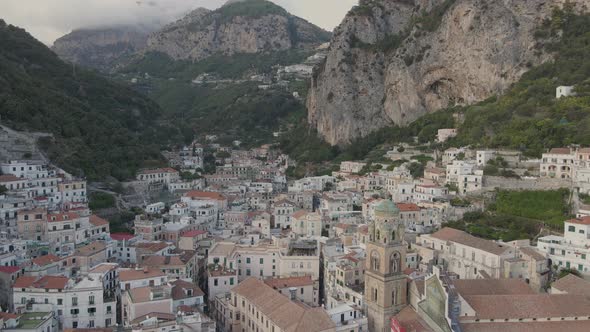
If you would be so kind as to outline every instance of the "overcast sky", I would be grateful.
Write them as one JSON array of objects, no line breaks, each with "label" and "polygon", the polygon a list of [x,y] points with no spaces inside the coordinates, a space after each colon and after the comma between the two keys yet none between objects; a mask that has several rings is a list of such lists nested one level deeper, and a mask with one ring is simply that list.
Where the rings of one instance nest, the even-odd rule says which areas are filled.
[{"label": "overcast sky", "polygon": [[[179,18],[186,12],[199,7],[214,9],[224,4],[227,0],[0,0],[0,17],[8,23],[24,28],[38,39],[49,45],[56,39],[74,29],[85,27],[91,27],[121,24],[158,24],[167,23]],[[346,13],[359,0],[272,0],[292,13],[326,29],[331,30],[338,25]]]}]

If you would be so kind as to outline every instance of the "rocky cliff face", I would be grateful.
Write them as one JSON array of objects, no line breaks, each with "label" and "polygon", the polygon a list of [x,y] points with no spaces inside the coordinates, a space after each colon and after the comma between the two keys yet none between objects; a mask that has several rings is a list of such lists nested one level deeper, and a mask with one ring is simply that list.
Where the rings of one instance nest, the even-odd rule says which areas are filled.
[{"label": "rocky cliff face", "polygon": [[149,30],[140,29],[133,27],[123,27],[118,27],[94,29],[84,29],[76,30],[71,33],[60,38],[55,41],[52,49],[58,56],[64,60],[84,66],[106,71],[110,70],[115,63],[122,58],[133,54],[146,47]]},{"label": "rocky cliff face", "polygon": [[255,53],[267,51],[278,51],[296,48],[302,48],[328,41],[330,37],[329,33],[302,19],[291,15],[282,8],[268,1],[262,0],[244,0],[242,1],[231,1],[217,10],[212,11],[200,8],[192,12],[182,19],[165,27],[160,31],[153,34],[148,39],[146,51],[153,51],[165,53],[174,59],[183,59],[200,60],[215,54]]},{"label": "rocky cliff face", "polygon": [[565,0],[497,0],[379,0],[361,1],[360,6],[354,7],[334,33],[327,61],[315,71],[308,99],[309,121],[330,144],[344,144],[359,136],[364,136],[377,129],[394,124],[405,125],[425,114],[452,105],[474,103],[501,92],[518,79],[530,67],[549,58],[537,48],[534,31],[551,12],[553,6],[561,5]]}]

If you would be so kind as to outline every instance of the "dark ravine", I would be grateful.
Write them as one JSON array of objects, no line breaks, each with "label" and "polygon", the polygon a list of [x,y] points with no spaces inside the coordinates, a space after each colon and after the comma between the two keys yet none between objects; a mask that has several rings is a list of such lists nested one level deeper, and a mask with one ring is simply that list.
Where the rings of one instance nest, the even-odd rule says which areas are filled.
[{"label": "dark ravine", "polygon": [[[534,34],[536,28],[549,16],[554,7],[563,5],[564,0],[552,0],[541,2],[534,0],[509,0],[503,1],[469,0],[365,0],[350,12],[334,33],[326,63],[316,70],[307,102],[309,122],[329,144],[345,144],[357,137],[365,136],[377,129],[394,124],[405,125],[428,113],[453,105],[471,104],[504,91],[531,67],[551,58],[538,47]],[[580,10],[587,6],[586,1],[573,1]]]}]

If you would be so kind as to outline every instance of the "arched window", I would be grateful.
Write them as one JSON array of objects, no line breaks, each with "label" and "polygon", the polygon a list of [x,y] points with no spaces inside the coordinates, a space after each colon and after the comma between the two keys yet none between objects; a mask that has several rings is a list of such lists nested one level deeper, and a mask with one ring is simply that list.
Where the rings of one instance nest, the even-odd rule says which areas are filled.
[{"label": "arched window", "polygon": [[376,232],[376,240],[379,241],[380,239],[380,232],[378,229]]},{"label": "arched window", "polygon": [[396,305],[397,303],[397,291],[398,290],[394,289],[392,291],[392,305]]},{"label": "arched window", "polygon": [[395,241],[396,239],[396,232],[394,231],[392,231],[391,237],[392,241]]},{"label": "arched window", "polygon": [[371,254],[371,269],[377,271],[380,269],[380,257],[378,252],[377,251],[373,251]]},{"label": "arched window", "polygon": [[391,273],[397,273],[401,271],[401,256],[397,251],[390,256],[390,269]]}]

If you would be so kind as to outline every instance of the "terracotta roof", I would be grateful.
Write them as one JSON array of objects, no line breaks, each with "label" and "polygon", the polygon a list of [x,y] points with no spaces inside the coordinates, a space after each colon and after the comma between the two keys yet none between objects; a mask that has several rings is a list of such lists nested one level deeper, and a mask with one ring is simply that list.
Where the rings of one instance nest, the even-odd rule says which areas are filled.
[{"label": "terracotta roof", "polygon": [[509,295],[532,294],[536,294],[534,290],[529,287],[530,286],[520,279],[461,279],[453,281],[453,283],[458,293],[463,296],[480,295]]},{"label": "terracotta roof", "polygon": [[299,210],[295,212],[292,215],[293,218],[300,218],[312,212],[305,210]]},{"label": "terracotta roof", "polygon": [[111,332],[114,330],[111,328],[78,328],[74,329],[65,329],[62,331],[67,332],[107,332]]},{"label": "terracotta roof", "polygon": [[69,278],[62,276],[44,276],[38,279],[38,277],[26,276],[22,276],[16,280],[12,288],[29,288],[52,289],[64,289],[69,281]]},{"label": "terracotta roof", "polygon": [[134,288],[128,290],[130,296],[133,303],[137,303],[148,302],[152,299],[150,299],[151,291],[152,287],[148,286],[144,287],[140,287]]},{"label": "terracotta roof", "polygon": [[425,172],[432,173],[441,174],[445,174],[446,172],[446,170],[441,168],[427,168],[426,167]]},{"label": "terracotta roof", "polygon": [[578,153],[590,153],[590,148],[580,148],[579,150],[578,148]]},{"label": "terracotta roof", "polygon": [[178,306],[177,307],[177,311],[184,313],[192,313],[198,310],[194,308],[187,305],[180,305]]},{"label": "terracotta roof", "polygon": [[244,297],[281,330],[293,332],[313,332],[334,329],[335,325],[327,314],[323,308],[312,308],[298,304],[256,278],[250,277],[233,288],[232,292]]},{"label": "terracotta roof", "polygon": [[3,312],[0,311],[0,319],[8,320],[9,319],[16,319],[21,316],[13,313]]},{"label": "terracotta roof", "polygon": [[576,321],[545,321],[515,322],[502,322],[480,323],[461,323],[461,331],[464,332],[553,332],[557,331],[578,332],[585,332],[590,331],[590,320],[581,320]]},{"label": "terracotta roof", "polygon": [[281,199],[277,201],[275,201],[274,205],[276,206],[282,204],[286,204],[290,205],[295,206],[295,204],[289,200],[285,199]]},{"label": "terracotta roof", "polygon": [[532,258],[533,259],[539,261],[548,259],[546,257],[534,248],[532,247],[520,247],[519,249],[521,253]]},{"label": "terracotta roof", "polygon": [[585,217],[572,219],[566,221],[566,222],[575,224],[586,225],[590,225],[590,217],[588,216],[583,216]]},{"label": "terracotta roof", "polygon": [[139,270],[132,269],[126,270],[119,270],[119,277],[120,281],[128,281],[146,279],[161,277],[165,276],[166,274],[159,270],[146,268]]},{"label": "terracotta roof", "polygon": [[448,227],[446,227],[430,235],[431,237],[446,241],[454,242],[485,251],[497,255],[503,254],[507,250],[511,248],[508,246],[496,243],[492,241],[479,238],[473,236],[465,232]]},{"label": "terracotta roof", "polygon": [[105,273],[116,269],[120,266],[118,264],[114,263],[101,263],[93,268],[88,272],[93,273]]},{"label": "terracotta roof", "polygon": [[297,287],[313,285],[313,281],[311,276],[302,276],[298,277],[274,278],[269,278],[263,281],[264,283],[271,287],[275,289],[280,289],[284,288]]},{"label": "terracotta roof", "polygon": [[464,296],[465,299],[474,310],[478,319],[543,318],[551,317],[553,318],[582,316],[587,317],[590,312],[590,297],[582,295],[561,294],[557,295],[553,294],[519,294],[517,295],[482,295]]},{"label": "terracotta roof", "polygon": [[69,221],[74,220],[80,218],[80,215],[76,213],[72,212],[65,212],[61,213],[55,213],[47,214],[47,221],[50,222],[54,222]]},{"label": "terracotta roof", "polygon": [[585,295],[590,296],[590,282],[583,279],[572,274],[568,274],[568,275],[554,282],[551,287],[563,292],[570,294],[579,295]]},{"label": "terracotta roof", "polygon": [[0,182],[10,182],[25,181],[25,179],[19,178],[14,175],[10,174],[6,174],[4,175],[0,175]]},{"label": "terracotta roof", "polygon": [[191,230],[193,231],[189,231],[182,234],[181,237],[195,237],[199,235],[207,234],[207,231],[199,230]]},{"label": "terracotta roof", "polygon": [[226,198],[221,194],[216,192],[196,191],[189,191],[182,196],[187,197],[194,199],[207,199],[220,200],[225,200]]},{"label": "terracotta roof", "polygon": [[569,148],[553,148],[548,152],[551,154],[571,154],[571,149]]},{"label": "terracotta roof", "polygon": [[109,225],[109,222],[106,220],[96,215],[92,215],[89,217],[89,221],[92,225],[97,226]]},{"label": "terracotta roof", "polygon": [[57,256],[51,254],[47,254],[49,255],[40,256],[31,260],[32,263],[38,266],[45,266],[52,263],[60,261],[61,259]]},{"label": "terracotta roof", "polygon": [[[204,296],[204,292],[196,285],[192,283],[186,281],[180,280],[175,281],[170,283],[173,285],[171,294],[173,299],[177,300],[194,297],[200,297]],[[192,290],[192,296],[187,295],[186,290]]]},{"label": "terracotta roof", "polygon": [[364,234],[368,234],[368,225],[362,225],[358,227],[358,232]]},{"label": "terracotta roof", "polygon": [[167,173],[178,173],[178,171],[172,168],[160,168],[158,169],[150,169],[141,171],[140,174],[150,174]]},{"label": "terracotta roof", "polygon": [[429,326],[415,311],[411,306],[406,306],[398,313],[394,316],[392,320],[396,321],[403,328],[407,331],[416,332],[435,332]]},{"label": "terracotta roof", "polygon": [[0,266],[0,272],[5,273],[11,274],[17,272],[21,270],[21,267],[15,266]]},{"label": "terracotta roof", "polygon": [[75,255],[82,256],[90,256],[95,254],[103,250],[105,250],[106,246],[105,242],[96,241],[84,246],[79,248],[75,250]]},{"label": "terracotta roof", "polygon": [[413,203],[396,203],[396,205],[401,212],[420,211],[420,207]]},{"label": "terracotta roof", "polygon": [[135,235],[126,233],[111,233],[110,236],[112,240],[118,241],[129,240],[135,237]]},{"label": "terracotta roof", "polygon": [[134,246],[139,249],[142,249],[149,252],[155,253],[164,249],[170,246],[168,243],[164,242],[139,242],[141,243],[136,243]]},{"label": "terracotta roof", "polygon": [[142,262],[142,266],[158,267],[163,266],[183,266],[187,263],[184,263],[179,256],[167,256],[156,255],[152,256],[147,256]]}]

